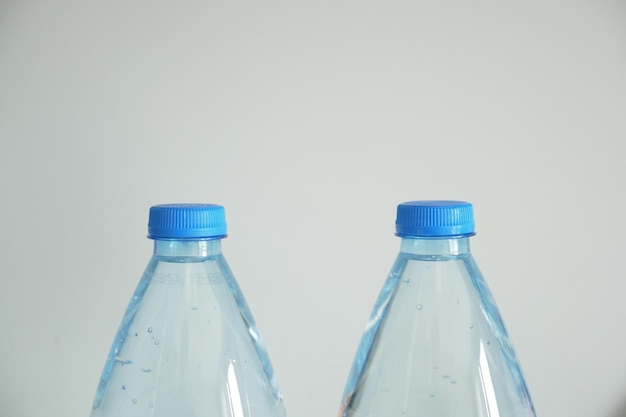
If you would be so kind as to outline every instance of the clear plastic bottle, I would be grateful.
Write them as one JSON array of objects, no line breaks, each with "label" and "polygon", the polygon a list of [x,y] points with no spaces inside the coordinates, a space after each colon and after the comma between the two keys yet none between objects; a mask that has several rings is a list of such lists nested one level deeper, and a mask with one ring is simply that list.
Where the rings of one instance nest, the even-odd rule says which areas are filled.
[{"label": "clear plastic bottle", "polygon": [[473,207],[470,203],[451,201],[417,201],[399,204],[395,232],[402,238],[400,252],[379,296],[365,330],[344,392],[339,415],[343,417],[389,416],[410,417],[535,417],[535,411],[511,343],[493,298],[470,252],[469,237],[474,235]]},{"label": "clear plastic bottle", "polygon": [[125,313],[106,362],[94,401],[90,417],[281,417],[285,415],[281,396],[262,339],[242,294],[222,254],[221,241],[226,235],[224,208],[217,205],[197,205],[181,204],[155,206],[150,209],[149,238],[154,239],[154,253]]}]

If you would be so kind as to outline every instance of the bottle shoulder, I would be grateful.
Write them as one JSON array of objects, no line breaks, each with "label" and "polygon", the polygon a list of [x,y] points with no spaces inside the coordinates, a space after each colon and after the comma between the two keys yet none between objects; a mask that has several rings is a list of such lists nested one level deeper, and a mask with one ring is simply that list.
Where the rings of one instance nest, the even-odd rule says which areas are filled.
[{"label": "bottle shoulder", "polygon": [[152,257],[150,262],[159,263],[186,264],[191,263],[198,263],[217,262],[225,259],[221,253],[214,255],[199,256],[181,255],[166,255],[154,254]]},{"label": "bottle shoulder", "polygon": [[400,254],[407,254],[425,256],[429,255],[448,256],[458,256],[470,253],[469,238],[465,237],[461,238],[424,239],[418,238],[405,238],[401,239]]},{"label": "bottle shoulder", "polygon": [[474,260],[470,252],[467,252],[459,254],[424,254],[420,253],[400,252],[397,257],[397,261],[409,261],[432,262],[440,262],[455,261]]}]

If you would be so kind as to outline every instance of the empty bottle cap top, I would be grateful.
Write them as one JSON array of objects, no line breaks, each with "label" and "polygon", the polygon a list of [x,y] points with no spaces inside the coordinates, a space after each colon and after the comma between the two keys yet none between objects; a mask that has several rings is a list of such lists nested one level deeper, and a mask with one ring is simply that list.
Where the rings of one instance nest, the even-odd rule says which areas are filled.
[{"label": "empty bottle cap top", "polygon": [[396,235],[402,237],[458,237],[471,236],[475,234],[474,227],[473,206],[469,203],[460,201],[413,201],[399,204],[397,209],[396,228]]},{"label": "empty bottle cap top", "polygon": [[150,208],[148,227],[148,238],[155,239],[212,239],[226,237],[226,224],[224,207],[212,204],[166,204],[164,205],[157,205]]}]

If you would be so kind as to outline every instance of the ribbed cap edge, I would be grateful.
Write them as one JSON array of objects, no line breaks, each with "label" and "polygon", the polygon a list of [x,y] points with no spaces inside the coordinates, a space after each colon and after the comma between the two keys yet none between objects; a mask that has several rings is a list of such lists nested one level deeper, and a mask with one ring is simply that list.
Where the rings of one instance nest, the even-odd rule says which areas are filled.
[{"label": "ribbed cap edge", "polygon": [[226,224],[224,207],[214,204],[164,204],[150,207],[148,226],[148,237],[152,239],[185,239],[218,238],[226,236]]},{"label": "ribbed cap edge", "polygon": [[438,200],[425,200],[423,201],[412,201],[399,204],[397,209],[396,226],[396,235],[403,237],[457,237],[474,235],[474,220],[472,203],[460,201]]}]

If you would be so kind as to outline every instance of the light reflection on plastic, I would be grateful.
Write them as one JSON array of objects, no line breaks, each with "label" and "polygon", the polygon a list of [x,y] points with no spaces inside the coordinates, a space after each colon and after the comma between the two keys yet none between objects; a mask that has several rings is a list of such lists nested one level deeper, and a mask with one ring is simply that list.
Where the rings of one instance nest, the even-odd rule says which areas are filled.
[{"label": "light reflection on plastic", "polygon": [[483,343],[481,343],[480,346],[479,369],[480,377],[485,404],[488,411],[488,417],[500,417],[493,383]]},{"label": "light reflection on plastic", "polygon": [[231,412],[231,416],[236,417],[244,417],[243,409],[241,401],[239,389],[237,379],[234,368],[234,364],[232,361],[229,365],[227,379],[228,377],[227,389],[228,389]]}]

